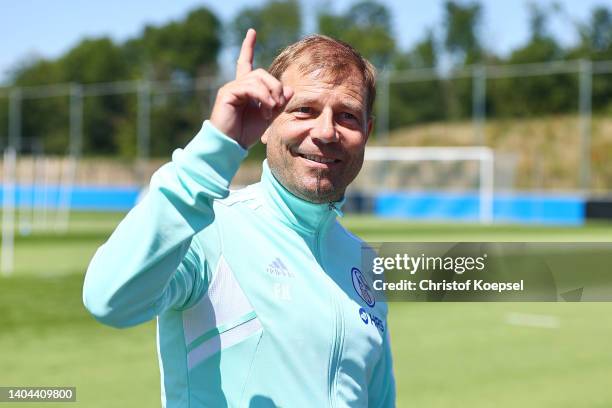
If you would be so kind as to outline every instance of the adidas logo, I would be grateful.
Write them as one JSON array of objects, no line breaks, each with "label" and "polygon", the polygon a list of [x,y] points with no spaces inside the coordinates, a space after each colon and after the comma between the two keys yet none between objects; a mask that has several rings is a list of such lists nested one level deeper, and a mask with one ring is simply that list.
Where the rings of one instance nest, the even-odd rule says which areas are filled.
[{"label": "adidas logo", "polygon": [[268,273],[274,276],[281,277],[288,277],[293,278],[295,275],[291,272],[288,269],[278,257],[273,260],[273,262],[268,265],[267,270]]}]

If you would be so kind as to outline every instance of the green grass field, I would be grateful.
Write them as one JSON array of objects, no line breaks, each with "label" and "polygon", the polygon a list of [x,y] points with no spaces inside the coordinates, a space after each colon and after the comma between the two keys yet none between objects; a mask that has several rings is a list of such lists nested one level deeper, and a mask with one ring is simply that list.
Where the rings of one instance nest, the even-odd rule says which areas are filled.
[{"label": "green grass field", "polygon": [[[390,321],[399,407],[612,407],[612,349],[609,342],[612,337],[612,303],[393,303],[390,307]],[[81,306],[81,288],[85,269],[96,248],[103,242],[121,218],[122,214],[73,214],[69,235],[39,234],[16,238],[14,277],[0,279],[0,386],[76,386],[78,403],[65,406],[84,407],[160,407],[159,373],[155,348],[155,323],[124,330],[107,328],[95,322]],[[577,228],[453,225],[408,223],[396,220],[384,221],[369,217],[346,217],[343,222],[355,233],[370,241],[612,241],[612,224],[599,223]],[[547,322],[555,324],[520,324],[515,316]],[[41,406],[21,402],[18,407]],[[0,408],[12,405],[0,402]]]}]

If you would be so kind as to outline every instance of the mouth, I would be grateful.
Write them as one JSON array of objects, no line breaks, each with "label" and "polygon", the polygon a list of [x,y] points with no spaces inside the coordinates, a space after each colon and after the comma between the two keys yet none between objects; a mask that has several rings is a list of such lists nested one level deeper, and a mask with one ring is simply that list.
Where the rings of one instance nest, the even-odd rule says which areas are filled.
[{"label": "mouth", "polygon": [[341,160],[335,158],[318,155],[308,154],[297,153],[298,156],[310,164],[315,166],[322,167],[328,167],[341,162]]}]

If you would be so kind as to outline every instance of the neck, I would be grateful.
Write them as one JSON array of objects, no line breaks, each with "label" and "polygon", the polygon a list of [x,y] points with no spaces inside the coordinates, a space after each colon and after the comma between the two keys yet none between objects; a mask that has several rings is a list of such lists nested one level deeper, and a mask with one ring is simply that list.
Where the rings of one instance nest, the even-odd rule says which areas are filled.
[{"label": "neck", "polygon": [[266,160],[263,164],[262,180],[262,184],[271,209],[291,224],[301,229],[312,231],[322,227],[329,221],[334,220],[336,215],[342,215],[340,209],[345,200],[328,200],[321,202],[315,202],[306,198],[298,196],[286,188],[274,175],[268,165]]}]

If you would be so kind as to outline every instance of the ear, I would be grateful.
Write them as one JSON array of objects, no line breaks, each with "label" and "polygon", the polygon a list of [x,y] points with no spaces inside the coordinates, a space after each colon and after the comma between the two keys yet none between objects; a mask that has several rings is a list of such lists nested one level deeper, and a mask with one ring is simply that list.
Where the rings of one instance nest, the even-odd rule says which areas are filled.
[{"label": "ear", "polygon": [[263,144],[267,144],[269,133],[269,126],[262,135],[261,137],[261,141]]}]

